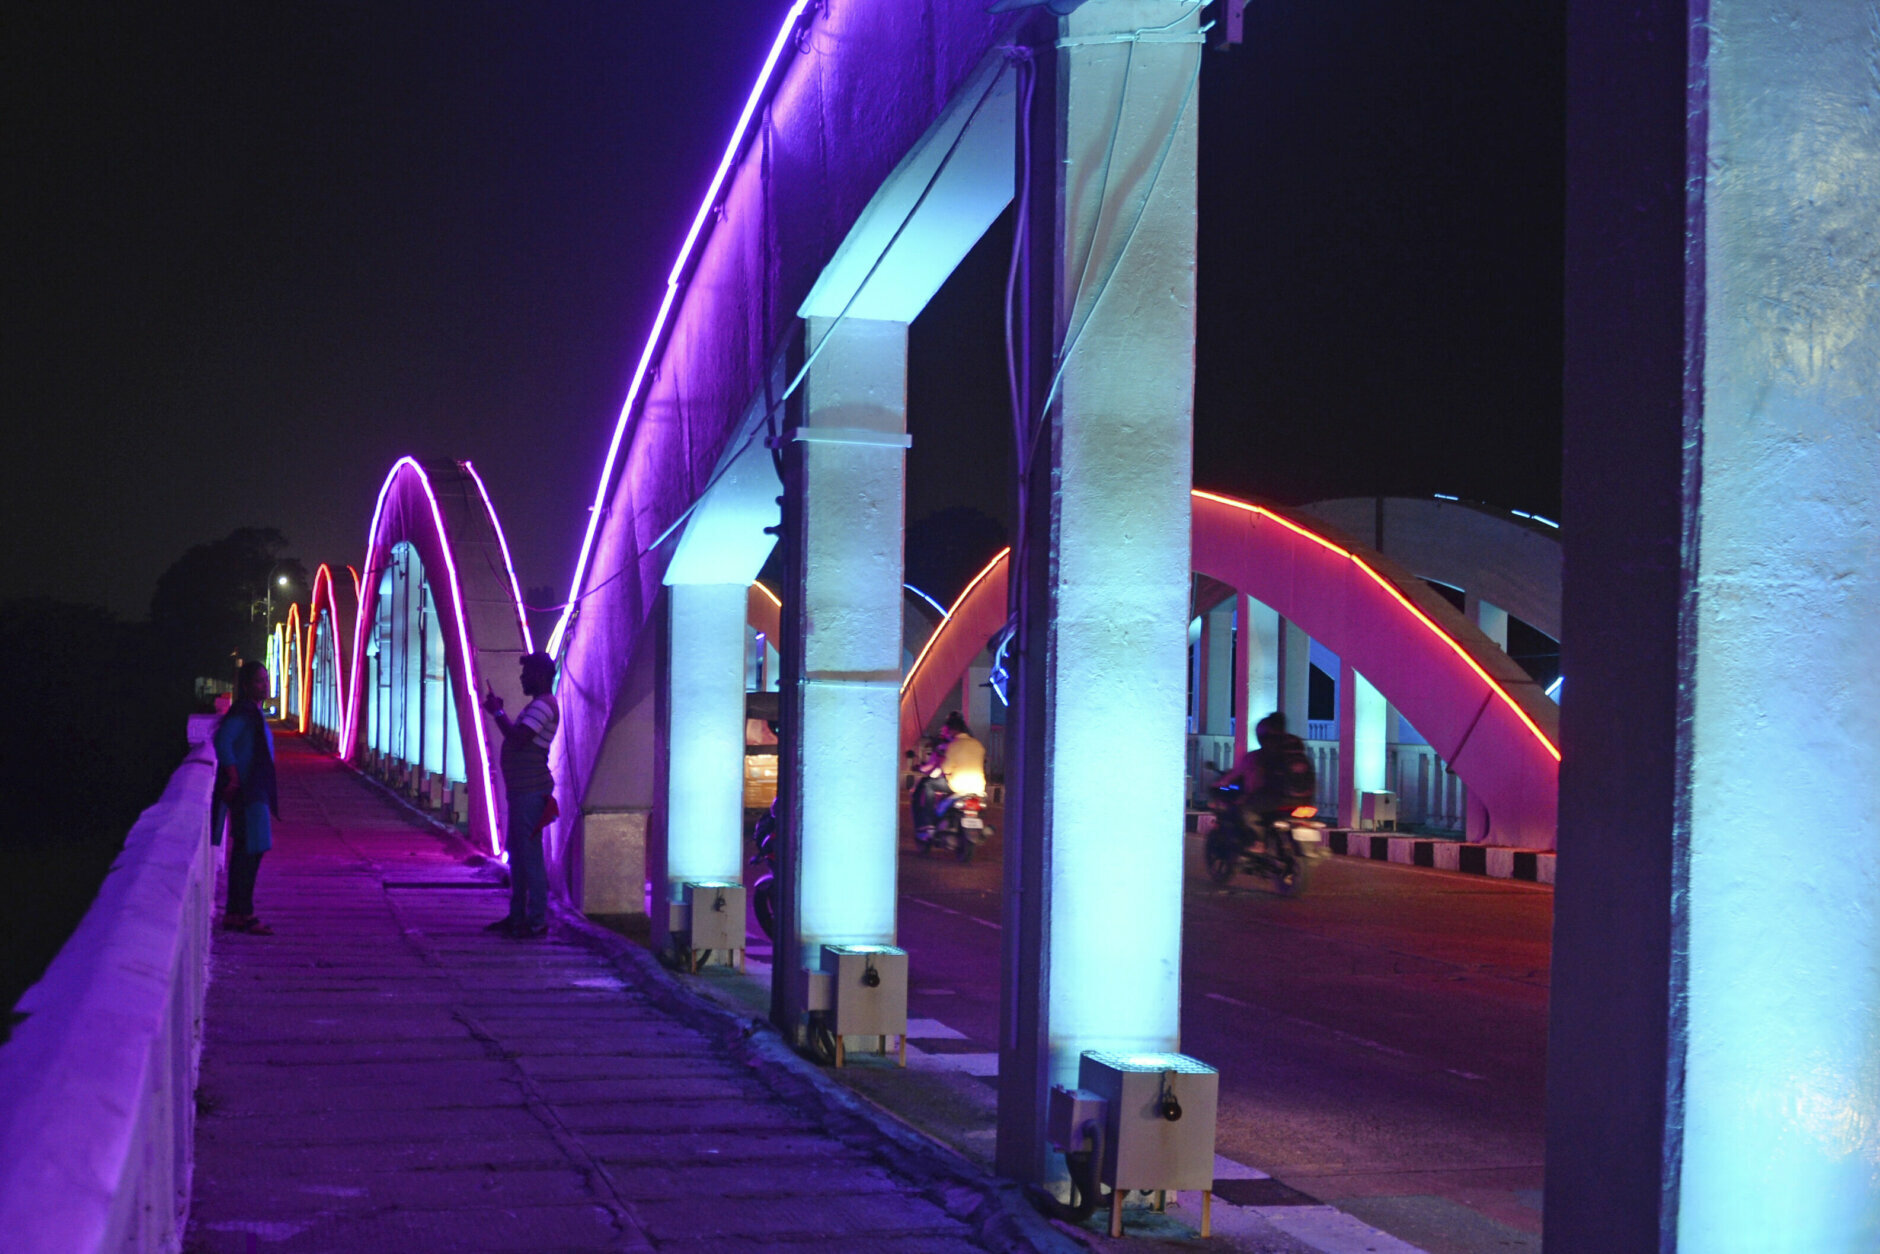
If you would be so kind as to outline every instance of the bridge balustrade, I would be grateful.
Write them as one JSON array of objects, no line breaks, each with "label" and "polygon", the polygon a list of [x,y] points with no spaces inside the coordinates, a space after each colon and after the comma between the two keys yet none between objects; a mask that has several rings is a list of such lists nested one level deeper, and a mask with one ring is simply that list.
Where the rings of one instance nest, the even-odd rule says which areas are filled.
[{"label": "bridge balustrade", "polygon": [[16,1254],[176,1250],[181,1241],[193,1151],[195,1084],[200,1053],[215,872],[208,835],[214,758],[207,742],[216,719],[203,715],[191,720],[192,748],[158,802],[139,817],[88,913],[42,977],[21,999],[16,1011],[26,1016],[0,1051],[0,1238]]}]

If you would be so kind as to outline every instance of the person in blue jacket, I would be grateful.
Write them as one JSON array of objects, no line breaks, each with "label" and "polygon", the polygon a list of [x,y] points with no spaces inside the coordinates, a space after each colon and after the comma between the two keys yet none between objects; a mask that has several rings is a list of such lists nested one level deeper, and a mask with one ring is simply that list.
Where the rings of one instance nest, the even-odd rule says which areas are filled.
[{"label": "person in blue jacket", "polygon": [[271,820],[278,817],[278,796],[271,731],[260,707],[270,688],[268,672],[261,662],[244,661],[238,674],[236,699],[218,725],[213,740],[217,763],[216,798],[227,807],[230,847],[227,899],[223,922],[224,929],[259,935],[271,935],[273,930],[254,915],[253,894],[261,858],[271,846]]}]

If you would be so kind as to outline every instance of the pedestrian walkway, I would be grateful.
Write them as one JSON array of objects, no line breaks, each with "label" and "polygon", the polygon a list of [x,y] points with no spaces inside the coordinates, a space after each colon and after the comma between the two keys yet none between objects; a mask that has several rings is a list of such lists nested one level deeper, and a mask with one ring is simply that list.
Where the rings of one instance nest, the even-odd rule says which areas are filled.
[{"label": "pedestrian walkway", "polygon": [[951,1251],[1077,1248],[1004,1186],[911,1133],[898,1133],[743,1020],[690,994],[635,949],[564,916],[545,940],[509,940],[482,931],[507,909],[507,889],[458,842],[427,829],[374,786],[290,736],[279,738],[282,819],[261,870],[255,908],[274,936],[216,933],[200,1083],[193,1197],[186,1249],[209,1252],[658,1250]]}]

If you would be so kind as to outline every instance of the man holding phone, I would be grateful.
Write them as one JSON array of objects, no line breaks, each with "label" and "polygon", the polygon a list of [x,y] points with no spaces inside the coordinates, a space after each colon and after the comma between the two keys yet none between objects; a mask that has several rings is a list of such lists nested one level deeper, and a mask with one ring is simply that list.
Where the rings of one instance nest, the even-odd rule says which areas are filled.
[{"label": "man holding phone", "polygon": [[547,880],[542,831],[552,814],[553,781],[549,765],[549,749],[559,725],[559,706],[553,691],[557,673],[556,663],[548,653],[536,652],[521,658],[521,686],[532,701],[514,721],[505,715],[503,699],[488,688],[481,707],[490,714],[504,738],[500,758],[507,798],[507,840],[511,888],[510,914],[486,928],[522,940],[547,935]]}]

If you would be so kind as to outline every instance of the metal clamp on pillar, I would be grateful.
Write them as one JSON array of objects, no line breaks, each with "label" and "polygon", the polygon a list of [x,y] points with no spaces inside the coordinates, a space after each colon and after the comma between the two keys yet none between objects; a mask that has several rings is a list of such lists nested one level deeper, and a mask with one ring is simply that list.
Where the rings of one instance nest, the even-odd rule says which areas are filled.
[{"label": "metal clamp on pillar", "polygon": [[1219,1079],[1217,1070],[1183,1054],[1086,1051],[1080,1060],[1078,1098],[1100,1098],[1103,1134],[1095,1177],[1111,1189],[1110,1236],[1122,1236],[1122,1198],[1129,1189],[1157,1192],[1159,1209],[1166,1209],[1168,1191],[1185,1189],[1202,1193],[1200,1236],[1209,1237]]},{"label": "metal clamp on pillar", "polygon": [[746,890],[742,884],[728,881],[685,882],[681,887],[682,902],[676,903],[675,913],[684,915],[674,930],[683,935],[689,970],[696,972],[712,951],[724,951],[727,963],[742,971],[747,938],[746,924]]},{"label": "metal clamp on pillar", "polygon": [[833,1036],[834,1066],[845,1065],[844,1037],[853,1035],[879,1037],[879,1053],[886,1055],[888,1038],[899,1036],[898,1065],[906,1067],[907,1027],[907,952],[888,945],[823,945],[821,952],[821,972],[829,979],[826,1023]]}]

